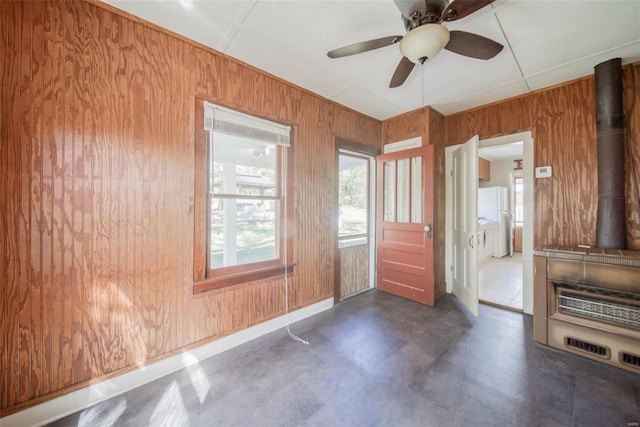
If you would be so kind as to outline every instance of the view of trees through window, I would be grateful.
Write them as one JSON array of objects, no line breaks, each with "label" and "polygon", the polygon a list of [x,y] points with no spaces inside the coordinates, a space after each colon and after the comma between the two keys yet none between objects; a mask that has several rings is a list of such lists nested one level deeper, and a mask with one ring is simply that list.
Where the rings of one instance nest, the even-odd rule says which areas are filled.
[{"label": "view of trees through window", "polygon": [[278,226],[279,192],[277,178],[277,147],[258,141],[237,138],[226,135],[215,135],[211,172],[211,187],[212,191],[211,208],[211,268],[219,268],[278,259]]},{"label": "view of trees through window", "polygon": [[368,208],[369,200],[368,187],[369,173],[368,175],[369,162],[367,158],[341,153],[340,158],[339,187],[339,238],[341,247],[350,246],[367,243],[368,223]]}]

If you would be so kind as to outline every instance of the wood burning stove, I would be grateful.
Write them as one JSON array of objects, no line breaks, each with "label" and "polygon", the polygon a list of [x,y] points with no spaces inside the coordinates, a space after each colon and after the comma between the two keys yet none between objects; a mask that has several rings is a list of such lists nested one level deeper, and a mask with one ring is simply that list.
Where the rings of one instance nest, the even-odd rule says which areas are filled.
[{"label": "wood burning stove", "polygon": [[640,374],[640,252],[636,251],[549,246],[534,251],[534,341],[619,367]]}]

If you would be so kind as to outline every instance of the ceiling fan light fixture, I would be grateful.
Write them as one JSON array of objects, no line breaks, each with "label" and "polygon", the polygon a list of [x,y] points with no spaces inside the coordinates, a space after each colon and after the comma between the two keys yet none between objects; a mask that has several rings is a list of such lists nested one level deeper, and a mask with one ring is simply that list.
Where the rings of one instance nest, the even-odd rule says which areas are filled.
[{"label": "ceiling fan light fixture", "polygon": [[415,28],[405,35],[400,42],[400,50],[403,55],[413,63],[424,62],[424,60],[433,58],[441,50],[446,46],[450,39],[449,29],[440,24],[426,24]]}]

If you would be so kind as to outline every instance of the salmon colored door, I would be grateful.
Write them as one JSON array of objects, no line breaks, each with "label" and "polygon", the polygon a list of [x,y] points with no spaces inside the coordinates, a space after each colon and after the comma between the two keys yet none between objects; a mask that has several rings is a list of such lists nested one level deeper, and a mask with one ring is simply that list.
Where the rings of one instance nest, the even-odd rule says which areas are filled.
[{"label": "salmon colored door", "polygon": [[380,290],[432,306],[434,302],[433,247],[433,145],[421,147],[377,156],[377,285]]}]

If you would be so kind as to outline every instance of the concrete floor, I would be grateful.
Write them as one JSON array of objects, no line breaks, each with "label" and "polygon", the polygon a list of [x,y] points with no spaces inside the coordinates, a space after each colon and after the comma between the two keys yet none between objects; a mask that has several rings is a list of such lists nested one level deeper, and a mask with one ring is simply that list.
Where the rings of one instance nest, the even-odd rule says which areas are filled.
[{"label": "concrete floor", "polygon": [[634,374],[534,344],[532,340],[532,317],[481,304],[479,318],[470,317],[453,296],[439,298],[434,309],[374,290],[356,297],[318,315],[292,325],[292,332],[311,342],[307,346],[291,340],[285,331],[278,331],[206,360],[197,365],[166,377],[51,424],[55,426],[147,426],[542,426],[637,426],[640,421],[640,374]]}]

